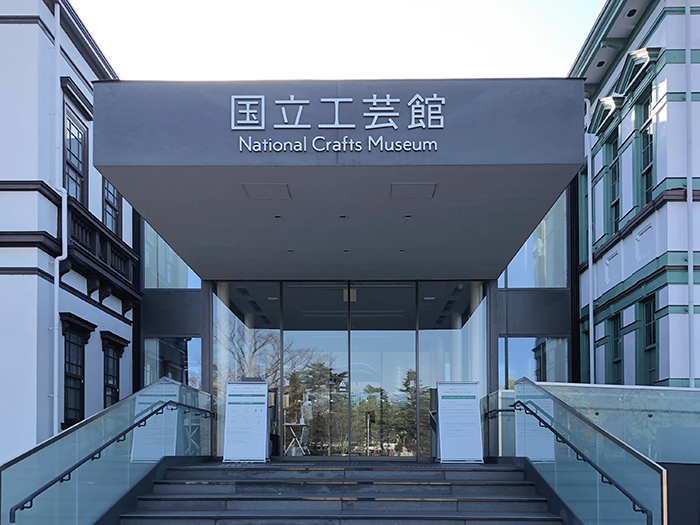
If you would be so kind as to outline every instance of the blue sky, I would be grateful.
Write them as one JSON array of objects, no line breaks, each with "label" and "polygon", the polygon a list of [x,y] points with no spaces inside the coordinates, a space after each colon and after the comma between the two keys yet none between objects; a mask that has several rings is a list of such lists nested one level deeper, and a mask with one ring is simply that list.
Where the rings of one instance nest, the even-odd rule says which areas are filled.
[{"label": "blue sky", "polygon": [[121,79],[185,80],[357,79],[535,77],[558,77],[565,76],[604,4],[604,0],[355,0],[351,2],[327,0],[246,0],[119,0],[71,0],[72,4],[119,75]]}]

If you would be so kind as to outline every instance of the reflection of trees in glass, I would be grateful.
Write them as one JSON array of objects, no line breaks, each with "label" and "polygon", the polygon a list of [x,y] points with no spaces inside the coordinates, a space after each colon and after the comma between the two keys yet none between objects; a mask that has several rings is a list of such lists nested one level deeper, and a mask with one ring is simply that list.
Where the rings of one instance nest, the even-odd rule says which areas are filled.
[{"label": "reflection of trees in glass", "polygon": [[[279,330],[249,328],[239,319],[235,318],[219,324],[214,331],[214,347],[217,354],[214,360],[213,370],[215,387],[224,390],[226,382],[240,380],[245,377],[259,377],[272,386],[278,384],[280,368],[280,347],[281,339]],[[294,340],[289,340],[284,349],[286,366],[304,366],[314,359],[314,350],[307,348],[294,348]]]},{"label": "reflection of trees in glass", "polygon": [[[305,443],[313,455],[347,454],[347,372],[335,372],[333,366],[333,359],[329,359],[328,363],[318,360],[305,363],[299,359],[295,361],[286,358],[285,366],[285,396],[288,400],[285,404],[285,419],[287,423],[302,423],[308,425],[308,443]],[[316,355],[315,349],[311,352]]]},{"label": "reflection of trees in glass", "polygon": [[[416,370],[408,370],[400,388],[392,396],[383,388],[366,385],[363,391],[356,396],[352,409],[352,421],[353,453],[360,455],[416,455],[416,405],[417,395],[420,395],[421,404],[425,403],[426,408],[429,403],[429,389],[421,389],[420,394],[416,393]],[[421,439],[429,439],[429,433],[421,430]],[[369,429],[369,444],[366,436]]]}]

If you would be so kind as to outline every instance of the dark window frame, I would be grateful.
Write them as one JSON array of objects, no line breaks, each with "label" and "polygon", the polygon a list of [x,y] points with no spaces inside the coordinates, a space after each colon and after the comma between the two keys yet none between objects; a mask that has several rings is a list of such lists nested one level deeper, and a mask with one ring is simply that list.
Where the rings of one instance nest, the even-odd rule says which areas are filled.
[{"label": "dark window frame", "polygon": [[621,211],[621,187],[619,161],[619,135],[617,127],[607,139],[605,145],[605,149],[606,165],[608,166],[609,196],[610,200],[609,207],[609,212],[610,216],[609,220],[611,233],[616,233],[620,229]]},{"label": "dark window frame", "polygon": [[652,296],[645,299],[640,302],[641,309],[642,329],[641,339],[642,345],[642,384],[649,385],[654,385],[659,381],[658,366],[658,344],[656,318],[656,297]]},{"label": "dark window frame", "polygon": [[[89,157],[89,138],[88,129],[83,121],[69,105],[64,104],[63,147],[63,181],[64,187],[70,196],[74,198],[83,205],[88,207]],[[82,134],[82,142],[78,143],[78,151],[74,152],[72,143],[70,140],[69,135],[73,129]],[[79,188],[78,192],[72,191],[72,185],[69,183],[75,180]]]},{"label": "dark window frame", "polygon": [[101,331],[103,358],[103,406],[106,408],[116,403],[120,400],[120,382],[121,378],[120,369],[120,360],[124,353],[125,348],[129,345],[129,341],[109,331]]},{"label": "dark window frame", "polygon": [[64,338],[64,415],[61,427],[65,429],[85,419],[85,349],[91,334],[96,329],[95,325],[71,313],[60,313]]},{"label": "dark window frame", "polygon": [[620,314],[616,314],[609,319],[609,323],[611,330],[611,341],[610,364],[611,377],[608,383],[621,385],[624,384],[624,368],[623,343],[621,331],[622,327],[622,322]]},{"label": "dark window frame", "polygon": [[[102,192],[103,210],[103,222],[108,229],[121,238],[122,234],[122,196],[118,191],[107,179],[103,177]],[[114,218],[114,228],[111,227],[107,220],[108,216]],[[109,199],[114,198],[114,203]]]},{"label": "dark window frame", "polygon": [[638,131],[639,171],[638,169],[640,203],[642,207],[650,203],[653,199],[654,177],[654,130],[653,115],[652,111],[653,105],[651,92],[649,91],[638,100],[637,107],[637,116],[639,124]]}]

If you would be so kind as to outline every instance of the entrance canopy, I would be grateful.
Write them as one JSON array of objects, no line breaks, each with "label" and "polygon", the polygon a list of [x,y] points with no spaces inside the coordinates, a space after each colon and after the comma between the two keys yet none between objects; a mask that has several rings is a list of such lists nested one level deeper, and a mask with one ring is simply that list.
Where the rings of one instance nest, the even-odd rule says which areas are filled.
[{"label": "entrance canopy", "polygon": [[306,82],[106,82],[95,84],[94,164],[154,228],[203,279],[294,280],[317,279],[496,279],[579,169],[583,161],[583,82],[571,79],[534,79],[530,80],[458,80]]}]

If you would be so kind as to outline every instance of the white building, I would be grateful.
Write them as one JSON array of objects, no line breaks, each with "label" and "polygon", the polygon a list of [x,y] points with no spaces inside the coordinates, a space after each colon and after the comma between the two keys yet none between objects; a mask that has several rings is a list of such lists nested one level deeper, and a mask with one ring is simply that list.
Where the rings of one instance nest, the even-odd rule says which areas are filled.
[{"label": "white building", "polygon": [[[700,10],[681,0],[608,0],[573,66],[570,76],[586,78],[586,91],[590,107],[587,116],[591,152],[588,165],[579,175],[579,244],[581,355],[582,382],[589,380],[589,364],[593,359],[595,383],[689,386],[689,380],[700,386],[700,206],[700,25]],[[589,337],[591,310],[594,316],[593,338]]]},{"label": "white building", "polygon": [[[141,299],[136,280],[139,257],[134,249],[133,209],[93,167],[92,159],[92,93],[94,80],[113,80],[118,78],[69,4],[65,2],[12,0],[0,2],[0,123],[0,157],[4,160],[0,169],[0,321],[2,366],[0,392],[3,428],[0,434],[0,464],[73,423],[98,412],[132,391],[132,361],[133,307]],[[54,300],[54,281],[57,271],[60,277],[57,309]],[[61,225],[67,227],[67,246],[61,247]],[[62,202],[61,187],[67,187],[68,197]]]}]

